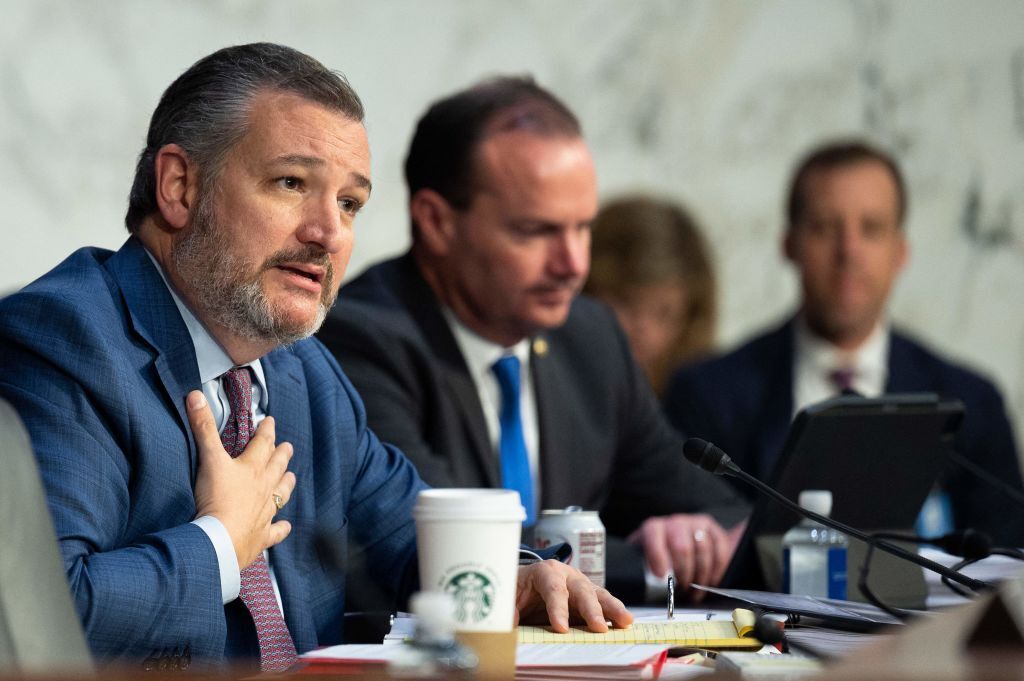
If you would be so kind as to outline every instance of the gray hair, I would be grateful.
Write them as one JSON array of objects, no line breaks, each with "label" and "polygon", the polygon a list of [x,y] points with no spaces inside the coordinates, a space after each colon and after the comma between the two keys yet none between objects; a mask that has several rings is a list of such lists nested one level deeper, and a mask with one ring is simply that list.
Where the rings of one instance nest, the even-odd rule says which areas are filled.
[{"label": "gray hair", "polygon": [[145,218],[157,210],[154,161],[159,150],[167,144],[179,144],[199,170],[202,185],[209,186],[219,175],[228,153],[247,131],[249,111],[255,95],[265,91],[290,92],[339,112],[355,121],[363,121],[364,110],[360,99],[345,78],[307,55],[288,47],[270,43],[254,43],[224,48],[198,61],[172,83],[163,94],[151,118],[145,147],[139,156],[125,220],[129,232],[136,233]]}]

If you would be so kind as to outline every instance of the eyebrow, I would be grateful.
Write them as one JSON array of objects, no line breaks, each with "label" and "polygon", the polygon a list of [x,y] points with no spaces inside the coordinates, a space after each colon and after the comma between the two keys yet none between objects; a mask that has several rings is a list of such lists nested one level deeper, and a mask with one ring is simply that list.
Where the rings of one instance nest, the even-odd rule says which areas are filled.
[{"label": "eyebrow", "polygon": [[[316,168],[323,167],[327,165],[326,161],[320,157],[297,154],[285,154],[275,158],[273,163],[287,165],[294,165],[306,168]],[[369,178],[359,173],[353,173],[353,178],[357,186],[367,189],[368,192],[372,192],[372,184]]]}]

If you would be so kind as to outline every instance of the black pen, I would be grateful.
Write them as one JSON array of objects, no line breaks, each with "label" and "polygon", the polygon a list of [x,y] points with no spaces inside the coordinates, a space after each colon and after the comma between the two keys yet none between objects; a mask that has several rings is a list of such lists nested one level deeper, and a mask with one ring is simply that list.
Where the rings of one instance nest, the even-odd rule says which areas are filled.
[{"label": "black pen", "polygon": [[667,578],[667,590],[668,594],[667,601],[667,620],[674,620],[674,577],[670,574]]}]

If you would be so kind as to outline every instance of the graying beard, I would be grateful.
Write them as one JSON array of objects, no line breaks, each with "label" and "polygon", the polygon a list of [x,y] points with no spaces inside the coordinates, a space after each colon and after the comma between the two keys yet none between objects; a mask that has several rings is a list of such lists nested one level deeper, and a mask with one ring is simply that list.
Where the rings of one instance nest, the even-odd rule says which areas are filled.
[{"label": "graying beard", "polygon": [[172,258],[179,273],[190,285],[198,299],[197,304],[209,314],[216,323],[246,340],[256,342],[271,342],[279,346],[289,345],[310,336],[318,330],[325,320],[328,310],[322,303],[318,305],[317,317],[306,329],[290,330],[276,321],[258,279],[241,284],[230,278],[232,273],[247,275],[237,257],[227,251],[218,240],[207,197],[201,197],[197,207],[191,231],[172,250]]}]

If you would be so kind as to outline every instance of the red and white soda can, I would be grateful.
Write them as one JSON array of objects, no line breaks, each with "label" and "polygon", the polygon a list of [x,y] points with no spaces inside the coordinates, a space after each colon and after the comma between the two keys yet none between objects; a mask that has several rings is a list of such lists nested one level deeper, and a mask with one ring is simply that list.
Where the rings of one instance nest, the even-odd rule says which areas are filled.
[{"label": "red and white soda can", "polygon": [[568,564],[576,568],[598,586],[605,587],[605,555],[606,533],[597,511],[584,511],[580,506],[570,506],[560,510],[542,510],[534,531],[534,541],[540,549],[564,542],[569,543],[572,548],[572,555]]}]

